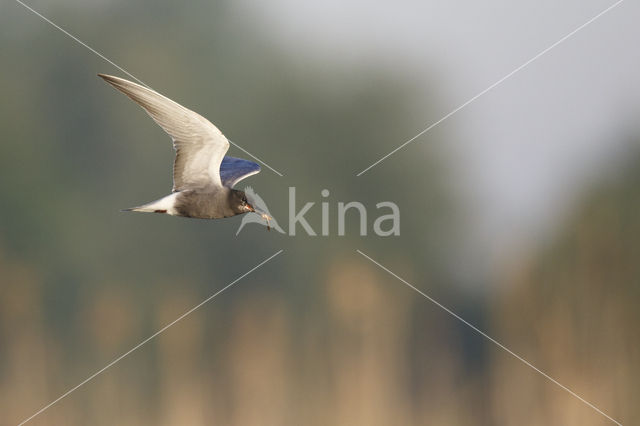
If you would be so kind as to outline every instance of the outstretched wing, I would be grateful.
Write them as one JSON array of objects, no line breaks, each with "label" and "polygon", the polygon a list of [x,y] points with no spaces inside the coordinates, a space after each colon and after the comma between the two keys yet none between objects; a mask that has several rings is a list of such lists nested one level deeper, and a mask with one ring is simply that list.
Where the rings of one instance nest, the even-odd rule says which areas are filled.
[{"label": "outstretched wing", "polygon": [[220,165],[220,178],[223,186],[226,186],[231,188],[240,181],[249,176],[259,173],[261,169],[259,165],[251,161],[228,156],[224,156]]},{"label": "outstretched wing", "polygon": [[142,107],[160,127],[172,137],[176,154],[173,171],[173,191],[210,187],[218,187],[222,185],[220,174],[221,161],[229,147],[229,142],[219,129],[203,117],[156,92],[145,87],[121,78],[102,74],[97,74]]}]

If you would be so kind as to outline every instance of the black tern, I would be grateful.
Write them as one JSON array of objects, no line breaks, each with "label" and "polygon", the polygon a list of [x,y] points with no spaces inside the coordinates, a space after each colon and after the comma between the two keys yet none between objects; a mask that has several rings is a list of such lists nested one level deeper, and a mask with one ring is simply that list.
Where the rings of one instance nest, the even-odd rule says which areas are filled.
[{"label": "black tern", "polygon": [[[151,212],[192,218],[213,219],[224,218],[255,211],[243,191],[233,189],[234,185],[243,179],[260,172],[260,166],[252,161],[225,156],[229,146],[229,142],[216,126],[203,117],[160,94],[148,88],[124,79],[110,75],[98,74],[103,79],[142,107],[155,122],[167,133],[171,136],[176,154],[173,167],[173,193],[150,203],[124,210],[138,212]],[[272,218],[260,211],[261,216],[268,221]]]}]

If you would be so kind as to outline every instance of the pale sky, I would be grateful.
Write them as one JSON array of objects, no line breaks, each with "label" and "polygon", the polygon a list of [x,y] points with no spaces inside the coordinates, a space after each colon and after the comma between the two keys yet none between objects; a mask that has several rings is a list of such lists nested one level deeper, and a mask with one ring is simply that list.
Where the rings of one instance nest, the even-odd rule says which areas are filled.
[{"label": "pale sky", "polygon": [[[640,54],[638,50],[640,6],[637,2],[625,1],[439,126],[447,135],[447,146],[442,146],[454,159],[456,186],[474,211],[474,228],[479,245],[489,248],[490,260],[532,243],[562,219],[563,215],[593,181],[616,166],[628,147],[625,137],[633,131],[640,104]],[[423,128],[407,129],[404,139],[389,141],[389,151],[468,100],[613,4],[612,0],[524,1],[490,0],[486,2],[462,1],[418,1],[372,2],[360,0],[326,0],[322,2],[303,2],[291,0],[260,2],[243,0],[235,5],[243,16],[254,13],[257,26],[263,26],[265,34],[299,55],[322,56],[347,63],[373,60],[413,83],[427,104],[435,79],[441,112],[425,116]],[[429,143],[428,133],[406,148],[418,154]],[[363,168],[386,153],[381,151],[363,163]]]}]

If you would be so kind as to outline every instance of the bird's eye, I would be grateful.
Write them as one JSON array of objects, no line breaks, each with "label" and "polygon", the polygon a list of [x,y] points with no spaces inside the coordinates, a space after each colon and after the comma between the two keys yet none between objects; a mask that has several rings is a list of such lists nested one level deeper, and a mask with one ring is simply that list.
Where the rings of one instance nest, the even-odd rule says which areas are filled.
[{"label": "bird's eye", "polygon": [[245,204],[247,204],[247,198],[245,197],[242,198],[242,203]]}]

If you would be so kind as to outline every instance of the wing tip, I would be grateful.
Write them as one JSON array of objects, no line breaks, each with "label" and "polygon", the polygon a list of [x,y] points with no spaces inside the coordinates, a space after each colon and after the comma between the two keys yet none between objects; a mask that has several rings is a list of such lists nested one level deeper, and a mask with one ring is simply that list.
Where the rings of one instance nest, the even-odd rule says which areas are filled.
[{"label": "wing tip", "polygon": [[101,73],[97,73],[97,77],[98,76],[111,85],[121,90],[130,86],[137,86],[145,90],[150,90],[143,86],[133,82],[120,77],[115,76]]},{"label": "wing tip", "polygon": [[117,77],[110,75],[101,73],[97,73],[97,77],[98,76],[107,81],[112,81],[116,79],[117,79]]},{"label": "wing tip", "polygon": [[119,88],[123,86],[123,80],[127,81],[118,77],[106,74],[100,73],[96,75],[98,76],[111,85],[116,88]]}]

